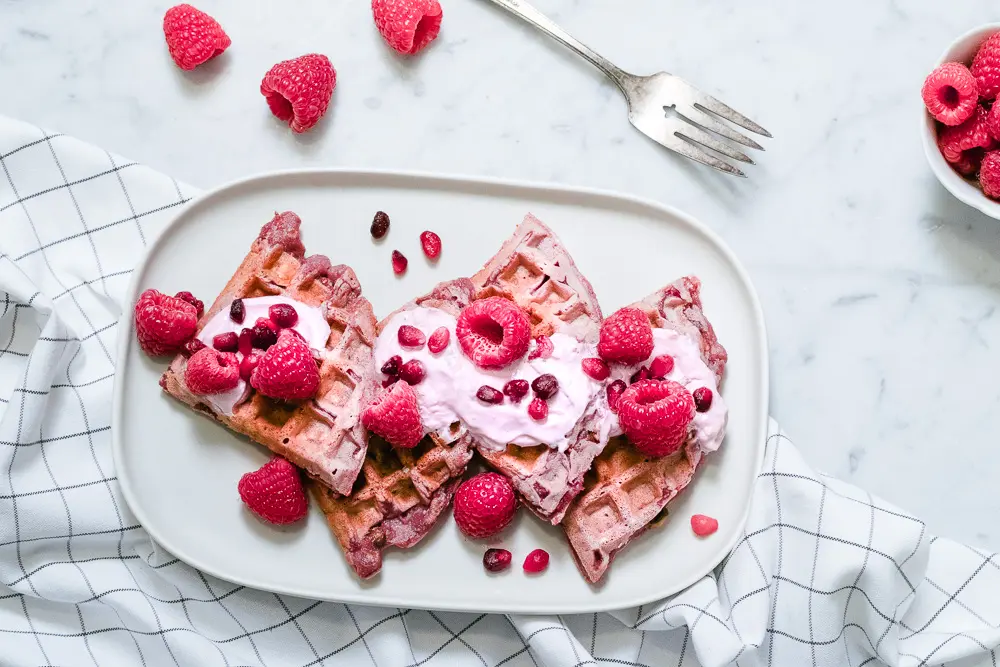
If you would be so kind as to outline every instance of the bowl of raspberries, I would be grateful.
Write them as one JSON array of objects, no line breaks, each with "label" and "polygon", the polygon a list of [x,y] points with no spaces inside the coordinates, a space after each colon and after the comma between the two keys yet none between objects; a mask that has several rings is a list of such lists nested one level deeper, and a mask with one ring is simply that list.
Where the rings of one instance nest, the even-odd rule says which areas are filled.
[{"label": "bowl of raspberries", "polygon": [[961,201],[994,218],[1000,219],[1000,103],[996,103],[1000,92],[1000,23],[980,27],[963,35],[950,46],[932,72],[926,77],[921,91],[925,109],[923,138],[925,151],[932,170],[945,188]]}]

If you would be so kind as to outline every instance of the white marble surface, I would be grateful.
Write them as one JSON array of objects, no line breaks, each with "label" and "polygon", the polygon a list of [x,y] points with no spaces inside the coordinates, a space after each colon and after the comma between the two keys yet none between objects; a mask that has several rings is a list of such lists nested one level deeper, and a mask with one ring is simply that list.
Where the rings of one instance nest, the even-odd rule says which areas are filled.
[{"label": "white marble surface", "polygon": [[[537,0],[538,7],[627,70],[671,69],[766,125],[776,136],[746,182],[731,179],[673,157],[631,129],[616,90],[587,64],[482,0],[442,0],[446,15],[440,40],[417,59],[401,60],[384,48],[363,0],[201,1],[198,5],[219,18],[234,41],[227,54],[193,73],[182,73],[169,61],[160,26],[167,3],[58,0],[0,3],[0,112],[89,140],[203,188],[258,171],[309,165],[417,169],[596,186],[651,197],[687,210],[719,231],[746,263],[761,295],[770,331],[773,412],[816,467],[864,487],[925,518],[932,531],[1000,550],[997,438],[1000,410],[997,355],[992,348],[1000,338],[1000,224],[954,201],[934,179],[923,157],[918,135],[919,87],[930,65],[954,36],[997,17],[994,2],[943,3],[932,0],[847,0],[838,3],[632,0],[628,3]],[[339,70],[332,111],[312,133],[297,138],[271,118],[256,87],[272,63],[310,51],[326,52]]]}]

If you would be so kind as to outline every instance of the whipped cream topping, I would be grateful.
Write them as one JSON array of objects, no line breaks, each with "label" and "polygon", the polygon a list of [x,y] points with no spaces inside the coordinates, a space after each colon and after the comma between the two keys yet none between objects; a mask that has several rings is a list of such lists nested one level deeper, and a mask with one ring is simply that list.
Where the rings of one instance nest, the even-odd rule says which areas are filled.
[{"label": "whipped cream topping", "polygon": [[[697,345],[690,337],[671,329],[653,328],[654,349],[646,362],[632,366],[611,365],[612,372],[608,382],[621,379],[627,383],[630,376],[642,366],[647,366],[656,356],[669,355],[674,359],[674,368],[665,378],[679,383],[692,393],[698,388],[706,387],[712,391],[713,399],[710,408],[704,412],[696,412],[692,425],[692,437],[701,450],[706,453],[716,451],[723,441],[728,417],[728,408],[718,390],[715,375],[703,361]],[[616,414],[609,412],[610,435],[614,436],[622,433]]]},{"label": "whipped cream topping", "polygon": [[[445,435],[452,423],[460,421],[483,442],[501,449],[509,442],[519,446],[547,445],[564,452],[570,444],[567,435],[587,412],[598,409],[605,386],[583,374],[581,364],[584,358],[596,356],[596,346],[586,344],[569,335],[557,333],[550,337],[554,348],[550,357],[530,360],[525,357],[502,370],[492,371],[479,368],[462,353],[455,331],[456,319],[442,310],[418,306],[395,314],[389,321],[376,342],[374,356],[377,370],[392,356],[399,355],[404,362],[416,359],[424,364],[426,377],[414,386],[424,430]],[[486,404],[476,397],[477,390],[485,384],[500,391],[510,379],[533,380],[542,374],[551,374],[559,381],[559,391],[548,400],[549,412],[546,419],[537,422],[528,415],[527,407],[533,396],[531,390],[518,404],[505,397],[502,404]],[[402,347],[398,340],[398,329],[404,325],[417,326],[428,338],[438,328],[447,327],[450,332],[449,345],[441,352],[433,355],[426,346],[416,350]]]},{"label": "whipped cream topping", "polygon": [[[311,349],[318,352],[325,349],[331,331],[323,310],[283,296],[243,298],[245,313],[244,323],[236,323],[230,317],[230,310],[228,306],[216,313],[204,326],[197,338],[208,347],[213,347],[214,336],[228,332],[240,333],[243,328],[252,328],[258,318],[269,318],[269,307],[278,304],[286,304],[294,307],[298,315],[298,320],[292,328],[300,334]],[[247,383],[241,379],[235,388],[226,392],[203,396],[204,400],[210,404],[216,411],[227,416],[231,416],[235,407],[248,393]],[[236,352],[241,361],[243,356]]]}]

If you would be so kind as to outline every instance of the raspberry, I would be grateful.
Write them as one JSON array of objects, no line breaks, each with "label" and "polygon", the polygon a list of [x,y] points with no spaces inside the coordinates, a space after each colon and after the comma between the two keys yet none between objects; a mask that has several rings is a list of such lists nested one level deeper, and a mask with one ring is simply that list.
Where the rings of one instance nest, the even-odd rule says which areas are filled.
[{"label": "raspberry", "polygon": [[541,572],[547,568],[549,561],[549,555],[544,549],[536,549],[528,554],[523,564],[524,571],[530,573],[537,573]]},{"label": "raspberry", "polygon": [[544,400],[548,400],[558,392],[559,386],[558,380],[552,374],[544,374],[539,376],[532,382],[531,386],[536,396]]},{"label": "raspberry", "polygon": [[536,421],[542,421],[547,418],[549,410],[547,402],[543,399],[535,396],[529,404],[527,411],[531,418]]},{"label": "raspberry", "polygon": [[481,401],[488,404],[499,404],[503,402],[503,393],[496,389],[487,385],[482,385],[477,391],[476,396]]},{"label": "raspberry", "polygon": [[519,403],[528,393],[530,386],[527,380],[521,379],[516,379],[508,381],[504,386],[503,394],[510,398],[513,403]]},{"label": "raspberry", "polygon": [[402,366],[402,358],[398,355],[394,355],[387,360],[381,367],[381,372],[386,375],[395,376],[399,374],[400,367]]},{"label": "raspberry", "polygon": [[237,298],[231,303],[230,310],[230,319],[237,324],[243,324],[245,317],[245,307],[242,299]]},{"label": "raspberry", "polygon": [[388,45],[400,54],[407,55],[414,55],[433,41],[439,33],[443,15],[442,8],[437,0],[372,0],[372,11],[376,27]]},{"label": "raspberry", "polygon": [[596,381],[602,381],[608,378],[610,374],[610,370],[606,363],[601,358],[584,358],[581,363],[583,372]]},{"label": "raspberry", "polygon": [[611,410],[617,413],[617,406],[619,398],[624,392],[627,387],[623,380],[617,380],[608,385],[607,390],[606,390],[608,403]]},{"label": "raspberry", "polygon": [[384,237],[388,231],[390,223],[389,215],[382,211],[378,211],[375,215],[371,224],[370,230],[371,236],[375,239],[380,239]]},{"label": "raspberry", "polygon": [[185,300],[163,294],[154,289],[147,289],[139,297],[135,305],[134,314],[137,338],[141,348],[150,356],[160,356],[178,352],[194,334],[197,328],[197,309]]},{"label": "raspberry", "polygon": [[163,29],[169,52],[173,60],[181,69],[190,70],[224,52],[230,46],[231,41],[217,21],[207,14],[187,4],[181,4],[168,9],[163,18]]},{"label": "raspberry", "polygon": [[442,246],[440,237],[436,233],[429,231],[425,231],[420,234],[420,242],[424,253],[430,260],[436,260],[439,256],[441,252]]},{"label": "raspberry", "polygon": [[187,302],[194,306],[197,312],[197,317],[200,319],[204,312],[204,303],[198,299],[189,291],[182,291],[175,294],[175,298],[178,298]]},{"label": "raspberry", "polygon": [[987,111],[982,107],[977,107],[976,111],[967,121],[957,126],[944,128],[938,135],[938,144],[941,151],[946,160],[951,163],[959,163],[963,157],[963,152],[979,148],[990,148],[993,144],[986,121]]},{"label": "raspberry", "polygon": [[599,356],[606,361],[630,365],[642,362],[649,357],[653,349],[652,328],[645,313],[637,308],[627,307],[615,312],[601,323],[598,351]]},{"label": "raspberry", "polygon": [[184,354],[189,357],[207,346],[198,338],[192,338],[184,344],[183,349]]},{"label": "raspberry", "polygon": [[652,360],[649,366],[649,376],[658,380],[663,379],[673,371],[675,363],[673,358],[669,355],[660,355]]},{"label": "raspberry", "polygon": [[298,322],[298,315],[294,307],[288,304],[274,304],[269,307],[269,319],[280,328],[291,328]]},{"label": "raspberry", "polygon": [[393,271],[396,275],[400,275],[406,271],[408,264],[408,260],[399,250],[393,250],[391,256],[392,265]]},{"label": "raspberry", "polygon": [[707,536],[715,532],[718,528],[718,520],[705,515],[697,514],[692,516],[690,520],[693,532],[697,535],[701,537]]},{"label": "raspberry", "polygon": [[426,370],[421,361],[417,360],[410,360],[399,369],[399,378],[409,384],[414,385],[419,384],[425,378]]},{"label": "raspberry", "polygon": [[213,337],[213,348],[219,351],[226,352],[237,352],[239,345],[239,336],[234,332],[224,332]]},{"label": "raspberry", "polygon": [[400,345],[406,348],[418,349],[423,347],[426,341],[426,337],[422,331],[416,327],[409,325],[402,325],[397,332],[397,338]]},{"label": "raspberry", "polygon": [[645,455],[657,457],[668,455],[678,450],[688,438],[690,424],[695,414],[695,403],[691,394],[681,384],[671,381],[640,380],[626,389],[617,402],[617,409],[622,429],[636,448]]},{"label": "raspberry", "polygon": [[549,337],[544,335],[534,338],[535,346],[530,352],[528,356],[529,361],[539,358],[547,358],[551,356],[554,350],[554,347]]},{"label": "raspberry", "polygon": [[268,349],[276,343],[278,339],[278,334],[272,326],[269,326],[269,322],[260,317],[251,330],[252,334],[252,343],[254,347],[264,350]]},{"label": "raspberry", "polygon": [[448,346],[450,339],[450,330],[446,327],[440,327],[433,332],[427,343],[429,351],[435,354],[442,352]]},{"label": "raspberry", "polygon": [[253,350],[244,356],[240,362],[239,370],[240,378],[246,382],[250,382],[253,372],[259,364],[259,363],[264,353],[259,350]]},{"label": "raspberry", "polygon": [[511,300],[501,297],[490,297],[473,303],[461,311],[456,326],[456,336],[464,354],[481,369],[502,369],[526,354],[530,341],[530,325],[523,311]]},{"label": "raspberry", "polygon": [[977,148],[962,152],[961,156],[958,162],[951,164],[951,167],[958,173],[963,176],[968,177],[974,176],[980,169],[983,158],[985,154],[984,150],[980,148]]},{"label": "raspberry", "polygon": [[253,348],[253,330],[248,328],[243,328],[238,337],[238,351],[240,354],[245,356],[250,354]]},{"label": "raspberry", "polygon": [[979,92],[976,79],[965,65],[955,62],[949,62],[939,66],[926,77],[921,92],[924,103],[929,113],[937,120],[949,126],[959,125],[970,117],[974,112],[978,102]]},{"label": "raspberry", "polygon": [[486,538],[496,534],[510,523],[516,513],[517,501],[512,485],[506,477],[496,473],[489,472],[479,474],[465,481],[459,486],[454,499],[454,517],[459,528],[466,536],[474,538]]},{"label": "raspberry", "polygon": [[1000,32],[991,36],[982,44],[974,57],[971,67],[971,73],[975,78],[977,83],[979,96],[988,100],[994,99],[1000,91]]},{"label": "raspberry", "polygon": [[205,348],[194,354],[188,361],[185,369],[184,380],[191,392],[197,395],[207,395],[221,393],[235,388],[239,382],[239,361],[237,356],[230,352],[220,352],[210,348]]},{"label": "raspberry", "polygon": [[495,548],[491,548],[486,551],[483,558],[483,562],[485,569],[491,572],[499,572],[505,570],[511,565],[512,557],[511,552],[505,549]]},{"label": "raspberry", "polygon": [[643,366],[629,377],[629,384],[633,384],[641,380],[646,380],[651,377],[649,367]]},{"label": "raspberry", "polygon": [[302,400],[310,398],[316,393],[320,378],[317,365],[308,346],[301,338],[290,330],[283,330],[279,335],[276,343],[265,351],[251,377],[251,385],[263,395],[282,400]]},{"label": "raspberry", "polygon": [[708,387],[702,387],[695,390],[692,394],[697,412],[705,412],[710,409],[713,398],[713,393]]},{"label": "raspberry", "polygon": [[986,123],[988,132],[994,141],[1000,141],[1000,105],[993,104],[990,108],[986,116]]},{"label": "raspberry", "polygon": [[265,521],[280,525],[293,523],[305,517],[308,510],[308,500],[303,488],[299,472],[291,463],[281,457],[274,457],[258,470],[242,476],[238,484],[238,489],[241,499],[253,513]]},{"label": "raspberry", "polygon": [[294,133],[302,133],[312,128],[326,112],[336,84],[336,73],[330,61],[324,54],[307,54],[294,59],[283,61],[273,66],[263,78],[260,90],[265,97],[273,115],[282,121],[287,122]]},{"label": "raspberry", "polygon": [[423,429],[420,417],[416,395],[410,385],[404,382],[395,382],[390,389],[374,399],[362,413],[362,422],[365,427],[395,446],[409,449],[415,447],[423,437]]},{"label": "raspberry", "polygon": [[983,158],[979,174],[979,180],[984,193],[988,197],[995,199],[1000,199],[1000,151],[992,151],[987,153]]}]

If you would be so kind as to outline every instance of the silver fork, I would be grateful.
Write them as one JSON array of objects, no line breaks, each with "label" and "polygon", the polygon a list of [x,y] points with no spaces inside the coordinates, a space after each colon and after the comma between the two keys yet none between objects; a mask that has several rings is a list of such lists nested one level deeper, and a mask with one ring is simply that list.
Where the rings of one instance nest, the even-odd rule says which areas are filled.
[{"label": "silver fork", "polygon": [[[740,169],[704,150],[706,148],[740,162],[755,164],[750,157],[719,138],[724,138],[751,149],[764,150],[756,141],[734,130],[723,119],[757,134],[770,138],[771,134],[759,125],[710,95],[704,93],[679,77],[663,72],[647,76],[639,76],[624,71],[573,37],[524,0],[490,0],[546,33],[588,60],[611,79],[625,96],[628,105],[630,122],[640,131],[663,146],[684,156],[728,174],[747,177]],[[673,109],[673,114],[667,115],[667,109]]]}]

